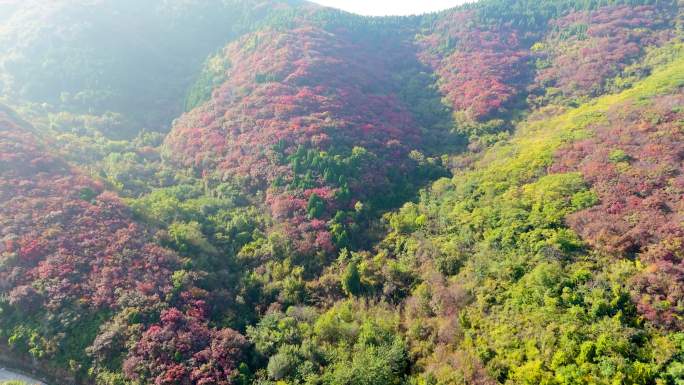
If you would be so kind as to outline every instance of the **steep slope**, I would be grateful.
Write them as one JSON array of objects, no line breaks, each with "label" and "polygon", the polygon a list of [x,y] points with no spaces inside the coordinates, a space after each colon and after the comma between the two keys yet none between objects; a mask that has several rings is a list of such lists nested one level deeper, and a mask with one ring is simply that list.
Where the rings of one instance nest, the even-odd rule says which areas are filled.
[{"label": "steep slope", "polygon": [[[18,354],[48,363],[43,369],[56,377],[57,381],[78,382],[90,376],[106,381],[123,380],[118,373],[127,346],[140,338],[150,348],[164,338],[157,334],[159,327],[173,328],[175,338],[180,338],[180,329],[189,328],[192,345],[170,339],[167,344],[178,344],[176,350],[188,356],[178,356],[172,363],[138,346],[126,363],[127,372],[133,379],[143,374],[147,378],[174,376],[169,383],[192,376],[194,382],[225,383],[237,375],[237,365],[247,342],[240,334],[230,329],[209,328],[204,312],[205,305],[172,281],[172,273],[181,265],[178,256],[170,250],[157,245],[150,227],[135,222],[131,211],[118,197],[49,152],[33,130],[18,120],[9,109],[2,107],[0,114],[0,252],[1,259],[0,276],[2,338]],[[161,326],[153,326],[143,333],[144,328],[160,320]]]},{"label": "steep slope", "polygon": [[419,37],[422,60],[433,68],[439,78],[439,87],[456,112],[461,112],[467,120],[481,120],[493,114],[502,113],[514,98],[523,91],[530,75],[530,54],[524,39],[525,29],[513,27],[508,23],[497,24],[481,22],[478,9],[465,9],[445,13],[434,21],[427,33]]},{"label": "steep slope", "polygon": [[3,337],[18,351],[38,358],[52,357],[64,362],[74,359],[83,363],[85,347],[92,341],[105,314],[119,307],[123,298],[134,296],[151,302],[160,301],[170,290],[170,275],[177,261],[173,253],[154,245],[146,228],[132,222],[130,212],[114,194],[104,192],[102,186],[49,154],[34,133],[13,118],[13,114],[3,106],[0,127],[2,153],[0,193],[0,220],[2,224],[2,311]]},{"label": "steep slope", "polygon": [[[476,3],[456,10],[443,12],[430,20],[418,36],[420,59],[432,68],[438,76],[438,86],[456,113],[457,129],[469,135],[473,142],[491,143],[502,130],[510,129],[510,119],[530,107],[537,107],[553,102],[576,103],[609,90],[618,90],[628,81],[614,78],[646,53],[646,47],[660,45],[672,38],[677,16],[677,3],[672,1],[657,2],[643,1],[629,2],[580,2],[574,1],[510,2],[491,0]],[[637,78],[647,73],[630,73]]]},{"label": "steep slope", "polygon": [[362,242],[360,231],[349,229],[350,224],[359,226],[367,214],[396,206],[410,197],[421,183],[439,173],[440,159],[426,159],[422,153],[431,141],[445,136],[440,127],[421,126],[405,99],[400,94],[403,90],[397,76],[405,72],[417,73],[421,68],[414,57],[404,33],[385,33],[374,36],[359,34],[343,27],[326,29],[302,19],[296,29],[270,29],[247,36],[227,47],[221,55],[211,60],[220,67],[225,81],[213,91],[212,98],[177,121],[165,144],[170,158],[205,175],[237,180],[251,193],[266,192],[265,201],[274,219],[284,225],[287,238],[294,240],[300,255],[310,255],[319,251],[327,253]]},{"label": "steep slope", "polygon": [[634,102],[619,104],[607,112],[605,121],[594,126],[592,137],[567,146],[556,154],[556,162],[550,172],[580,172],[595,192],[599,201],[597,205],[574,214],[568,218],[568,224],[590,245],[600,251],[617,257],[638,258],[644,267],[633,283],[632,293],[639,310],[645,318],[659,325],[676,330],[681,330],[684,302],[681,249],[683,232],[682,223],[682,197],[684,193],[683,171],[684,140],[682,133],[684,95],[680,93],[653,98],[647,105]]},{"label": "steep slope", "polygon": [[[664,48],[673,52],[677,59],[655,70],[652,75],[622,93],[603,97],[558,114],[554,109],[541,110],[519,125],[513,138],[483,153],[469,171],[460,171],[451,179],[439,180],[418,204],[409,204],[390,219],[394,230],[384,243],[380,255],[391,255],[408,270],[420,272],[411,296],[405,301],[405,327],[419,366],[434,383],[451,383],[460,379],[480,383],[553,384],[650,383],[678,381],[683,353],[679,328],[681,293],[680,256],[682,145],[681,134],[684,63],[680,46]],[[356,263],[372,266],[373,262],[357,258]],[[362,275],[361,281],[379,279]]]}]

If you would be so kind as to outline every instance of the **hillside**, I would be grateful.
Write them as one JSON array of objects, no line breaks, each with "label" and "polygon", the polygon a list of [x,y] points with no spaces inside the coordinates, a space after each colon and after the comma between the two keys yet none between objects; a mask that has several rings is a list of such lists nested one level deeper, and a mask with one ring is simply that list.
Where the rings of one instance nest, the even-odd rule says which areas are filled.
[{"label": "hillside", "polygon": [[[227,47],[221,55],[212,58],[211,62],[221,63],[225,81],[213,91],[211,99],[180,118],[165,141],[165,147],[171,158],[205,176],[215,174],[217,178],[235,178],[249,193],[263,192],[272,217],[287,227],[283,230],[302,256],[311,254],[310,248],[329,253],[339,248],[353,246],[362,242],[358,233],[347,227],[360,225],[364,215],[397,206],[411,197],[428,178],[443,174],[440,159],[426,159],[423,154],[435,137],[446,137],[446,132],[436,132],[436,127],[422,127],[407,104],[415,100],[401,100],[402,89],[395,79],[401,73],[418,73],[421,68],[404,41],[382,36],[371,42],[343,29],[332,32],[318,26],[299,26],[294,30],[266,31],[246,36]],[[439,102],[434,98],[422,103]],[[424,95],[410,94],[417,99]]]},{"label": "hillside", "polygon": [[131,212],[115,194],[103,191],[103,186],[77,171],[60,159],[50,155],[31,129],[14,120],[12,112],[3,108],[0,127],[2,154],[1,172],[2,188],[2,238],[2,329],[5,342],[38,358],[48,355],[59,357],[65,365],[67,360],[84,356],[86,347],[91,343],[106,315],[121,306],[123,297],[138,297],[143,301],[159,302],[171,289],[170,276],[178,261],[173,253],[154,244],[147,230],[131,220]]},{"label": "hillside", "polygon": [[185,91],[192,84],[206,57],[235,37],[257,26],[263,20],[279,12],[285,12],[298,1],[218,1],[196,0],[178,2],[117,0],[77,1],[65,0],[45,1],[7,1],[1,4],[0,50],[4,53],[0,62],[0,94],[6,98],[6,102],[14,106],[33,105],[44,113],[64,112],[99,116],[108,113],[120,121],[117,130],[104,131],[108,136],[116,138],[135,136],[140,129],[163,131],[172,120],[183,111]]},{"label": "hillside", "polygon": [[679,379],[679,302],[678,244],[681,188],[681,108],[683,79],[681,48],[677,48],[677,59],[622,93],[606,96],[550,117],[544,109],[518,125],[514,137],[484,153],[466,170],[433,185],[419,203],[407,205],[390,219],[393,229],[380,250],[414,271],[420,271],[417,287],[407,301],[407,329],[411,331],[415,354],[422,358],[421,366],[446,382],[454,376],[470,377],[487,373],[493,381],[517,383],[651,383],[661,377],[666,384]]},{"label": "hillside", "polygon": [[[121,380],[122,349],[137,344],[123,364],[127,374],[150,376],[172,370],[176,379],[185,378],[197,383],[223,383],[236,375],[240,357],[247,345],[246,339],[233,329],[209,327],[206,316],[207,306],[190,283],[183,282],[176,272],[182,261],[173,251],[158,245],[151,227],[136,222],[130,209],[114,194],[104,191],[102,184],[94,181],[49,152],[30,127],[19,121],[11,110],[3,106],[0,124],[0,164],[2,236],[0,281],[2,285],[2,337],[8,346],[20,353],[24,352],[37,359],[50,357],[50,376],[65,381],[75,381],[62,373],[72,372],[79,383],[87,374],[104,383]],[[169,361],[169,358],[151,347],[161,343],[170,345],[171,352],[185,352],[196,355],[186,369]],[[145,330],[145,325],[154,322],[160,324]]]},{"label": "hillside", "polygon": [[0,347],[69,382],[104,385],[181,384],[290,385],[613,384],[674,385],[684,382],[684,277],[682,265],[684,175],[684,55],[682,6],[674,1],[487,0],[424,16],[367,18],[298,1],[125,2],[60,0],[42,8],[14,1],[0,7],[0,75],[4,93],[0,119]]}]

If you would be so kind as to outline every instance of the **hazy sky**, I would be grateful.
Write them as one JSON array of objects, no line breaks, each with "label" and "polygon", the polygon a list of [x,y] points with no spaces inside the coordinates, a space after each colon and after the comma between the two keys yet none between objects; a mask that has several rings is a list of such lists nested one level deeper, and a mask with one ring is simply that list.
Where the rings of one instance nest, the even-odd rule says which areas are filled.
[{"label": "hazy sky", "polygon": [[387,15],[405,15],[418,14],[441,10],[453,7],[468,2],[468,0],[314,0],[312,1],[324,5],[329,6],[364,15],[382,16]]}]

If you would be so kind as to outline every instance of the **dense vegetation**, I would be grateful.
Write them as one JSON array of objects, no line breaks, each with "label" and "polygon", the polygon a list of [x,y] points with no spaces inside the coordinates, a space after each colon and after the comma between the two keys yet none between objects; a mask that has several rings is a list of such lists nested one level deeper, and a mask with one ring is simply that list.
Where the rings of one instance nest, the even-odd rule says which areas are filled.
[{"label": "dense vegetation", "polygon": [[[0,79],[4,88],[0,112],[0,349],[41,364],[73,382],[103,385],[169,384],[278,385],[617,384],[684,384],[684,205],[684,52],[681,5],[674,1],[486,0],[437,14],[403,18],[365,18],[296,1],[97,1],[59,1],[42,8],[12,1],[0,6]],[[117,36],[103,46],[101,35]],[[128,33],[141,35],[134,46]]]},{"label": "dense vegetation", "polygon": [[432,127],[421,127],[405,103],[417,101],[429,105],[430,100],[420,100],[422,90],[408,90],[410,100],[402,101],[398,93],[403,90],[393,82],[392,73],[419,72],[418,63],[410,63],[410,51],[400,43],[382,37],[377,40],[360,39],[343,30],[332,32],[316,27],[299,26],[295,29],[266,31],[249,35],[228,46],[222,55],[212,58],[212,63],[221,61],[226,81],[214,91],[211,99],[178,120],[164,144],[170,158],[208,178],[234,179],[250,194],[262,193],[274,220],[281,223],[284,236],[294,242],[295,252],[302,258],[312,258],[316,252],[329,254],[344,247],[358,247],[366,217],[377,211],[397,206],[408,199],[427,179],[444,173],[440,168],[442,160],[426,158],[422,153],[429,136],[446,137]]},{"label": "dense vegetation", "polygon": [[[665,133],[672,132],[671,116],[681,130],[678,100],[683,78],[681,58],[624,93],[607,96],[550,118],[547,111],[540,111],[518,126],[514,137],[486,152],[472,164],[471,169],[435,184],[419,204],[409,204],[391,218],[393,231],[385,242],[385,251],[421,273],[423,278],[407,302],[417,352],[433,381],[448,383],[450,376],[473,376],[471,364],[478,361],[494,381],[518,383],[653,383],[657,380],[675,381],[680,349],[678,328],[654,315],[654,307],[673,318],[677,309],[676,290],[666,299],[661,292],[671,293],[662,283],[677,286],[676,270],[665,253],[659,260],[639,250],[666,248],[671,237],[664,230],[677,224],[665,214],[677,208],[655,198],[675,187],[680,166],[671,169],[649,159],[647,150],[638,151],[626,144],[639,139],[603,133],[612,126],[637,137],[659,131],[658,139],[646,146],[660,144],[679,154],[680,142]],[[603,242],[628,247],[623,250],[596,247]],[[633,248],[629,244],[630,234],[641,244]],[[444,360],[453,360],[451,371],[445,368]]]}]

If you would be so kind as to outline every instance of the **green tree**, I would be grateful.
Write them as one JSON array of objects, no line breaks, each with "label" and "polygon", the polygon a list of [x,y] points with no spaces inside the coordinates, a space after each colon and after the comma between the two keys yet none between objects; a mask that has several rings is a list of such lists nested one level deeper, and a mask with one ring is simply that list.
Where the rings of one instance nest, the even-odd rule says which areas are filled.
[{"label": "green tree", "polygon": [[324,214],[325,210],[325,201],[315,193],[310,196],[307,206],[307,211],[310,218],[320,218]]},{"label": "green tree", "polygon": [[342,284],[344,289],[347,294],[355,296],[359,295],[361,293],[362,289],[360,274],[356,263],[352,262],[347,267],[342,278]]}]

